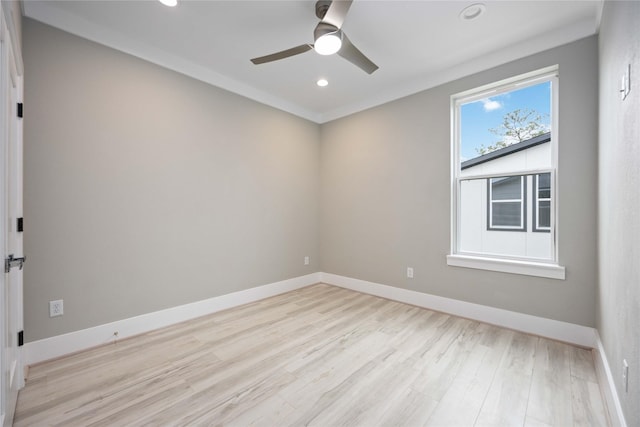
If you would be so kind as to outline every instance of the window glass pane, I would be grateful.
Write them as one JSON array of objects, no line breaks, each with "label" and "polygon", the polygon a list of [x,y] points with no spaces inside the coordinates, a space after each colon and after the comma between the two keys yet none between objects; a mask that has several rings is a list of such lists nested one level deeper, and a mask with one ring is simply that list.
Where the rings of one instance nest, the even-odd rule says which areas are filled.
[{"label": "window glass pane", "polygon": [[517,227],[521,226],[521,202],[493,202],[492,207],[492,217],[493,219],[492,224],[494,227],[499,226],[512,226]]},{"label": "window glass pane", "polygon": [[511,177],[491,178],[492,192],[492,200],[498,200],[521,199],[522,188],[521,183],[522,176],[515,176]]},{"label": "window glass pane", "polygon": [[551,197],[550,186],[550,173],[545,173],[547,174],[542,174],[538,175],[538,198],[543,199],[547,198],[547,199]]},{"label": "window glass pane", "polygon": [[[520,201],[490,201],[491,179],[485,178],[460,180],[460,200],[459,235],[458,248],[461,253],[480,254],[541,259],[549,259],[553,234],[549,232],[534,232],[534,226],[524,213],[521,220],[520,215],[528,210],[535,213],[531,216],[541,227],[545,227],[545,220],[540,224],[538,220],[538,208],[536,204],[529,208],[527,199]],[[533,185],[533,176],[524,176],[524,185]],[[528,194],[534,194],[532,190],[526,190]]]},{"label": "window glass pane", "polygon": [[538,211],[538,227],[550,227],[550,201],[540,201]]},{"label": "window glass pane", "polygon": [[[495,95],[461,104],[459,108],[460,119],[459,156],[461,176],[469,176],[481,173],[499,173],[512,172],[516,169],[543,169],[552,167],[553,161],[550,150],[544,149],[544,142],[549,140],[551,128],[551,99],[552,87],[551,82],[547,81],[505,92],[499,92]],[[528,155],[522,155],[524,150]]]},{"label": "window glass pane", "polygon": [[452,139],[457,166],[453,170],[455,185],[453,240],[452,245],[456,253],[539,260],[554,260],[555,249],[551,224],[555,224],[554,212],[550,209],[552,192],[551,184],[557,167],[554,154],[556,141],[552,140],[552,125],[555,121],[551,102],[555,97],[555,79],[549,71],[541,71],[540,76],[532,76],[529,81],[511,79],[493,86],[478,88],[477,92],[468,91],[452,97],[456,128]]}]

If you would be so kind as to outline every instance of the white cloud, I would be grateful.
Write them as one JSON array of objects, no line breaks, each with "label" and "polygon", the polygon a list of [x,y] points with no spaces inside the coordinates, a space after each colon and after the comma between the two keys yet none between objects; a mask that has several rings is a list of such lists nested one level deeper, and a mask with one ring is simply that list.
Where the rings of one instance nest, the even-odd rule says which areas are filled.
[{"label": "white cloud", "polygon": [[498,101],[487,98],[485,99],[481,100],[482,101],[485,112],[489,112],[500,109],[504,106]]}]

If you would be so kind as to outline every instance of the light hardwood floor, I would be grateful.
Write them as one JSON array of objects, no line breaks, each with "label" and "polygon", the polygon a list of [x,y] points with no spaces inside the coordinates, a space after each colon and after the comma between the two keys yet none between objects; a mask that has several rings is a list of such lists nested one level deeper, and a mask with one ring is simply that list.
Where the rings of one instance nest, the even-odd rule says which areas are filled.
[{"label": "light hardwood floor", "polygon": [[607,426],[607,421],[589,350],[323,284],[319,284],[32,367],[25,387],[19,394],[15,425],[106,426],[142,425],[323,426]]}]

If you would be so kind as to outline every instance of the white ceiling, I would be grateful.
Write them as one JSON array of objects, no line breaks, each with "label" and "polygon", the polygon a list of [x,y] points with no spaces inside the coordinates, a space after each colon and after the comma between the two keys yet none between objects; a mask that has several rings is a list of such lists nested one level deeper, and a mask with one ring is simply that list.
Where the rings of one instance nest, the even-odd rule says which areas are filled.
[{"label": "white ceiling", "polygon": [[[337,55],[321,56],[312,51],[279,61],[255,66],[249,59],[313,41],[313,31],[317,22],[314,1],[205,1],[183,0],[174,9],[164,6],[155,0],[114,1],[42,1],[24,0],[24,12],[26,16],[158,64],[247,97],[319,123],[335,119],[500,64],[597,33],[602,1],[483,1],[487,11],[475,21],[464,21],[458,17],[464,7],[479,1],[387,1],[354,0],[342,28],[353,43],[381,69],[369,75]],[[320,76],[329,79],[329,86],[320,89],[315,83]]]}]

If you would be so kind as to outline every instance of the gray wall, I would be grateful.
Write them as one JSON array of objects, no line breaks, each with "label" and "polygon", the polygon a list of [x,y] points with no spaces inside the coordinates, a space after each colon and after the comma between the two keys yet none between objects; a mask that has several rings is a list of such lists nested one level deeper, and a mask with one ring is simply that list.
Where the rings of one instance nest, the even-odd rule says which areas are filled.
[{"label": "gray wall", "polygon": [[[30,20],[24,22],[25,91],[25,246],[30,265],[25,272],[25,334],[31,341],[317,271],[333,273],[588,326],[595,326],[596,273],[596,197],[597,39],[593,37],[489,70],[397,101],[320,126]],[[449,181],[450,129],[449,96],[454,93],[552,64],[560,64],[560,262],[568,268],[566,282],[446,266],[450,221]],[[65,299],[65,316],[48,319],[48,300]],[[406,266],[415,267],[416,278],[405,278]],[[304,255],[311,256],[311,266],[302,266]]]},{"label": "gray wall", "polygon": [[[25,250],[30,261],[25,273],[25,331],[27,342],[318,271],[319,126],[116,51],[27,19],[23,23],[25,75]],[[48,318],[48,300],[64,299],[64,317]],[[303,266],[304,255],[311,256],[311,265]]]},{"label": "gray wall", "polygon": [[[597,272],[596,230],[597,146],[597,37],[591,37],[455,81],[397,101],[323,125],[321,159],[321,253],[322,271],[587,326],[595,326],[595,307]],[[559,261],[566,267],[567,280],[563,281],[446,266],[446,257],[450,249],[450,96],[455,93],[559,63],[560,83],[559,173],[560,233]],[[415,279],[406,279],[407,266],[415,268]]]},{"label": "gray wall", "polygon": [[[599,184],[599,269],[598,328],[622,405],[628,426],[640,426],[640,316],[640,94],[640,33],[637,26],[640,21],[640,2],[612,2],[606,1],[604,8],[599,42],[600,52]],[[622,102],[619,92],[620,79],[627,64],[631,64],[632,87],[629,97]],[[625,357],[630,366],[629,392],[625,393],[622,387],[622,361]]]}]

